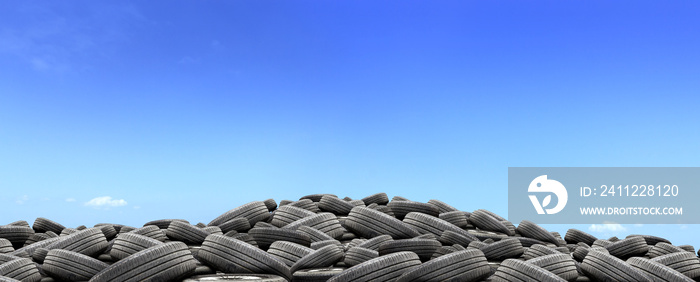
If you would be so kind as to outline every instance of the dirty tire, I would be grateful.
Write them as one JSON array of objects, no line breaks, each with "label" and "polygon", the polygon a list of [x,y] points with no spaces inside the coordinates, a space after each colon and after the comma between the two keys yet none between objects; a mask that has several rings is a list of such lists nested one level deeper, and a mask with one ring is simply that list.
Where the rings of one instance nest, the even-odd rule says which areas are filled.
[{"label": "dirty tire", "polygon": [[68,281],[86,281],[110,265],[91,257],[81,254],[75,252],[58,249],[52,249],[47,255],[42,266],[43,270],[52,277]]},{"label": "dirty tire", "polygon": [[286,264],[262,250],[242,241],[221,235],[210,235],[204,241],[197,257],[202,261],[221,271],[229,273],[244,272],[270,274],[278,275],[290,280],[292,279],[290,268]]},{"label": "dirty tire", "polygon": [[450,253],[424,263],[406,272],[399,277],[395,282],[416,282],[439,281],[479,281],[487,277],[492,272],[485,257],[481,251],[475,249],[467,250]]},{"label": "dirty tire", "polygon": [[591,250],[586,256],[580,266],[582,271],[589,277],[601,281],[646,281],[651,282],[652,280],[642,272],[616,257],[597,250]]},{"label": "dirty tire", "polygon": [[352,282],[381,281],[392,281],[400,276],[404,273],[422,264],[419,258],[414,252],[399,252],[373,259],[352,267],[329,279],[328,282]]},{"label": "dirty tire", "polygon": [[490,281],[496,282],[505,281],[513,282],[514,281],[539,281],[543,282],[548,281],[566,281],[558,276],[542,268],[526,262],[515,259],[507,259],[500,264],[493,275],[490,277]]},{"label": "dirty tire", "polygon": [[181,242],[169,242],[146,249],[136,253],[111,265],[95,275],[89,280],[94,282],[119,281],[166,281],[175,280],[191,273],[195,270],[197,261],[193,256],[187,245]]},{"label": "dirty tire", "polygon": [[0,276],[3,276],[25,282],[33,282],[40,281],[42,277],[37,266],[31,259],[25,258],[21,258],[19,259],[13,260],[0,265]]},{"label": "dirty tire", "polygon": [[388,235],[395,239],[413,238],[421,234],[418,231],[401,221],[395,218],[378,211],[364,207],[354,207],[345,221],[346,227],[367,238],[371,238],[382,235]]}]

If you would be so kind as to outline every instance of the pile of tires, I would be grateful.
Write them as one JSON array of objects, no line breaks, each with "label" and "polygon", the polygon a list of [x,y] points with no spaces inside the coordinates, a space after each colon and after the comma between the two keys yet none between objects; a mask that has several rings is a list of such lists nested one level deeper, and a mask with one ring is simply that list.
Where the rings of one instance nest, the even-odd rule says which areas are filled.
[{"label": "pile of tires", "polygon": [[271,199],[249,203],[225,212],[208,223],[192,224],[184,219],[164,219],[151,221],[138,228],[117,224],[98,224],[90,228],[83,226],[69,228],[45,218],[37,218],[31,226],[24,220],[0,226],[0,281],[98,281],[332,281],[336,282],[369,281],[687,281],[700,280],[700,261],[690,245],[676,246],[664,238],[647,235],[630,235],[623,239],[616,238],[600,239],[577,229],[569,229],[563,237],[527,220],[516,225],[489,210],[461,211],[437,199],[423,203],[396,196],[390,200],[386,194],[380,193],[360,199],[342,198],[329,194],[307,195],[296,201],[284,200],[278,203]]}]

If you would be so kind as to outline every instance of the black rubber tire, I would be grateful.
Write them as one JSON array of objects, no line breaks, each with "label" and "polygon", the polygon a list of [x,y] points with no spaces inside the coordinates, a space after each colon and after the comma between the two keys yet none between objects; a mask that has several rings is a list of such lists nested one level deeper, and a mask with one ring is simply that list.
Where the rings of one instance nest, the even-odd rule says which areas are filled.
[{"label": "black rubber tire", "polygon": [[115,240],[109,253],[113,259],[120,260],[125,258],[138,252],[164,243],[160,241],[146,236],[133,233],[126,233],[118,236]]},{"label": "black rubber tire", "polygon": [[22,281],[15,279],[7,277],[1,276],[0,277],[0,282],[22,282]]},{"label": "black rubber tire", "polygon": [[330,245],[334,245],[339,247],[342,249],[344,249],[342,243],[339,241],[334,239],[330,239],[332,240],[329,240],[313,242],[310,244],[310,248],[314,250],[317,250],[326,246]]},{"label": "black rubber tire", "polygon": [[107,248],[109,244],[100,228],[89,228],[66,236],[59,240],[43,248],[37,249],[32,256],[37,262],[42,262],[49,250],[56,249],[62,249],[80,253],[89,256],[94,256],[100,254]]},{"label": "black rubber tire", "polygon": [[[99,228],[103,233],[108,241],[113,239],[118,233],[118,231],[113,224],[106,224],[102,223],[104,224],[98,224],[93,227],[95,228]],[[81,229],[83,230],[87,229],[86,227],[85,229]],[[78,231],[82,231],[77,229],[76,229]]]},{"label": "black rubber tire", "polygon": [[158,219],[160,220],[155,220],[145,223],[143,227],[151,226],[152,225],[156,226],[161,229],[167,229],[171,223],[171,222],[175,221],[179,221],[189,223],[187,220],[181,219]]},{"label": "black rubber tire", "polygon": [[315,215],[315,213],[301,208],[287,205],[285,205],[277,209],[274,214],[270,223],[278,227],[282,227],[297,220],[307,217]]},{"label": "black rubber tire", "polygon": [[521,221],[516,230],[517,232],[525,237],[531,238],[545,242],[552,243],[559,246],[559,241],[548,231],[535,223],[528,220]]},{"label": "black rubber tire", "polygon": [[369,205],[373,203],[375,203],[379,205],[385,205],[390,202],[386,193],[378,193],[366,197],[361,199],[366,204],[364,205]]},{"label": "black rubber tire", "polygon": [[397,279],[396,282],[416,282],[439,281],[479,281],[485,278],[491,274],[491,270],[485,257],[481,251],[474,249],[450,253],[431,260],[411,270],[406,272]]},{"label": "black rubber tire", "polygon": [[379,257],[378,251],[366,248],[356,246],[351,248],[345,252],[345,256],[343,260],[346,266],[352,266],[357,265],[366,261]]},{"label": "black rubber tire", "polygon": [[132,226],[128,226],[124,225],[123,227],[122,225],[120,229],[119,227],[119,234],[126,233],[130,232],[137,229],[137,228]]},{"label": "black rubber tire", "polygon": [[581,242],[585,243],[590,246],[591,245],[595,242],[598,238],[592,235],[577,229],[568,229],[566,233],[564,238],[566,242],[575,244]]},{"label": "black rubber tire", "polygon": [[172,222],[166,230],[166,235],[171,239],[187,243],[196,244],[201,244],[207,236],[211,234],[211,233],[203,229],[187,223],[176,221]]},{"label": "black rubber tire", "polygon": [[430,239],[417,239],[413,239],[395,240],[385,242],[380,245],[378,251],[380,256],[405,251],[410,251],[416,253],[423,262],[428,261],[432,256],[435,251],[443,245],[439,241]]},{"label": "black rubber tire", "polygon": [[25,282],[35,282],[40,281],[42,277],[37,266],[31,259],[25,258],[20,258],[1,264],[0,265],[0,276],[2,276],[14,279]]},{"label": "black rubber tire", "polygon": [[497,260],[501,261],[510,258],[516,258],[521,256],[524,252],[524,248],[521,244],[519,240],[510,238],[508,239],[504,239],[500,241],[489,244],[480,248],[479,248],[485,255],[488,260]]},{"label": "black rubber tire", "polygon": [[247,232],[251,227],[250,222],[246,219],[248,218],[241,217],[237,218],[234,218],[225,222],[218,226],[221,229],[222,233],[227,233],[231,231],[242,232]]},{"label": "black rubber tire", "polygon": [[323,267],[327,267],[331,266],[342,259],[344,254],[341,246],[333,245],[328,245],[312,252],[304,256],[292,265],[290,269],[292,273],[298,270],[303,269],[318,268]]},{"label": "black rubber tire", "polygon": [[262,250],[242,241],[221,235],[210,235],[205,240],[198,254],[198,258],[203,262],[221,271],[229,273],[241,272],[245,272],[265,274],[275,274],[291,280],[292,276],[290,269],[286,264]]},{"label": "black rubber tire", "polygon": [[530,246],[539,244],[542,245],[555,245],[549,242],[545,242],[540,240],[527,237],[511,237],[509,238],[514,238],[520,241],[524,248],[525,247],[530,247]]},{"label": "black rubber tire", "polygon": [[691,245],[679,245],[676,247],[678,247],[686,251],[693,253],[695,253],[695,248]]},{"label": "black rubber tire", "polygon": [[700,277],[700,262],[696,256],[692,253],[688,252],[678,252],[656,257],[650,260],[660,263],[669,267],[679,272],[692,279],[696,279]]},{"label": "black rubber tire", "polygon": [[[22,246],[25,247],[34,243],[45,240],[51,238],[51,236],[50,236],[45,233],[34,233],[26,240],[24,245]],[[7,239],[1,238],[0,239],[0,253],[3,253],[3,251],[7,251],[7,249],[3,249],[4,246],[9,246],[11,248],[10,252],[14,251],[14,247],[13,249],[11,244]],[[7,242],[7,245],[6,244],[5,242]]]},{"label": "black rubber tire", "polygon": [[492,213],[482,209],[480,209],[473,212],[469,218],[469,222],[478,228],[482,230],[497,232],[512,235],[510,230],[503,224],[501,220],[493,216]]},{"label": "black rubber tire", "polygon": [[645,240],[641,237],[629,237],[629,238],[615,242],[607,246],[606,248],[609,252],[610,255],[617,257],[624,260],[632,256],[642,256],[648,252],[649,248]]},{"label": "black rubber tire", "polygon": [[302,226],[308,226],[314,228],[327,234],[331,237],[335,239],[341,238],[345,230],[341,225],[336,215],[329,213],[319,213],[312,216],[307,217],[297,220],[282,227],[284,229],[295,230]]},{"label": "black rubber tire", "polygon": [[208,226],[200,228],[210,234],[217,234],[222,235],[224,234],[220,227],[216,226]]},{"label": "black rubber tire", "polygon": [[226,222],[234,218],[240,217],[244,217],[249,220],[250,225],[253,226],[259,221],[263,221],[267,219],[270,215],[267,207],[264,202],[258,201],[254,201],[235,208],[228,211],[222,214],[210,222],[207,226],[217,226]]},{"label": "black rubber tire", "polygon": [[94,258],[74,252],[58,249],[54,249],[49,252],[44,261],[42,268],[47,274],[54,278],[70,281],[86,281],[93,277],[94,275],[108,267],[109,265]]},{"label": "black rubber tire", "polygon": [[658,243],[654,246],[650,248],[648,253],[647,254],[650,258],[654,258],[660,256],[672,253],[681,252],[685,252],[686,250],[681,248],[664,242],[659,242],[661,243]]},{"label": "black rubber tire", "polygon": [[312,212],[317,213],[321,211],[318,207],[317,203],[313,201],[310,199],[301,199],[301,200],[287,204],[290,206],[298,207]]},{"label": "black rubber tire", "polygon": [[276,210],[277,206],[277,204],[275,200],[271,198],[269,199],[263,201],[263,202],[266,206],[268,210],[268,211],[272,212],[272,211]]},{"label": "black rubber tire", "polygon": [[401,196],[396,196],[392,197],[391,201],[409,201],[409,199]]},{"label": "black rubber tire", "polygon": [[443,244],[452,245],[457,244],[466,247],[473,241],[477,241],[479,240],[469,234],[471,237],[466,236],[462,233],[457,233],[450,230],[448,230],[443,232],[441,236],[439,237],[439,241],[443,243]]},{"label": "black rubber tire", "polygon": [[181,242],[169,242],[146,249],[136,253],[111,265],[92,277],[89,281],[94,282],[121,281],[163,281],[178,280],[185,277],[196,270],[197,261],[193,256],[187,245]]},{"label": "black rubber tire", "polygon": [[507,282],[522,281],[536,281],[547,282],[551,281],[554,282],[567,281],[560,277],[542,268],[526,262],[515,259],[507,259],[500,264],[494,274],[489,279],[494,282],[509,281]]},{"label": "black rubber tire", "polygon": [[310,194],[312,195],[307,195],[300,198],[299,200],[309,199],[310,200],[314,202],[320,202],[324,196],[338,198],[338,196],[333,194]]},{"label": "black rubber tire", "polygon": [[312,242],[318,242],[322,241],[335,240],[334,238],[327,234],[315,228],[307,226],[299,226],[296,231],[298,231],[304,233],[310,237],[312,244],[314,243]]},{"label": "black rubber tire", "polygon": [[616,257],[597,250],[591,250],[586,256],[580,266],[582,271],[590,278],[600,281],[631,281],[644,281],[651,282],[652,280],[642,272]]},{"label": "black rubber tire", "polygon": [[305,256],[313,252],[314,250],[308,247],[298,244],[286,241],[277,241],[272,243],[267,251],[271,255],[284,262],[289,268],[300,259]]},{"label": "black rubber tire", "polygon": [[326,195],[322,197],[318,203],[318,207],[323,211],[331,212],[337,215],[346,215],[350,213],[350,211],[356,206],[351,203],[333,196]]},{"label": "black rubber tire", "polygon": [[278,228],[278,227],[271,224],[267,222],[259,221],[252,227],[255,228]]},{"label": "black rubber tire", "polygon": [[469,225],[467,216],[464,212],[460,211],[454,211],[450,212],[439,213],[439,218],[448,222],[458,227],[463,229],[468,227],[467,226]]},{"label": "black rubber tire", "polygon": [[373,250],[378,251],[380,245],[385,242],[393,240],[392,236],[386,235],[381,235],[367,240],[355,246],[358,247],[365,248]]},{"label": "black rubber tire", "polygon": [[432,199],[427,202],[427,203],[435,206],[438,207],[439,211],[440,214],[445,213],[459,211],[459,210],[452,206],[446,203],[439,200],[433,199]]},{"label": "black rubber tire", "polygon": [[41,217],[38,217],[34,222],[32,227],[36,233],[44,233],[47,231],[51,231],[55,233],[61,233],[62,230],[66,228],[66,227],[52,220]]},{"label": "black rubber tire", "polygon": [[[608,248],[606,247],[614,243],[615,242],[611,241],[603,239],[599,239],[595,241],[594,242],[591,246],[592,247],[599,247]],[[618,241],[614,241],[616,242]]]},{"label": "black rubber tire", "polygon": [[324,268],[302,269],[294,272],[293,277],[294,275],[293,282],[324,282],[345,270],[347,268],[339,267],[326,267]]},{"label": "black rubber tire", "polygon": [[246,233],[241,233],[231,236],[226,236],[234,239],[239,240],[249,244],[256,247],[257,249],[258,245],[257,243],[253,238],[253,237]]},{"label": "black rubber tire", "polygon": [[421,234],[419,232],[407,224],[395,218],[378,211],[364,207],[354,207],[345,222],[346,227],[359,234],[367,238],[372,238],[381,235],[390,235],[392,238],[397,239],[412,238]]},{"label": "black rubber tire", "polygon": [[30,245],[17,249],[11,253],[9,254],[14,255],[20,257],[31,258],[35,251],[40,248],[43,248],[49,245],[62,239],[64,238],[57,237],[53,237],[45,240],[40,241]]},{"label": "black rubber tire", "polygon": [[645,239],[647,245],[653,246],[660,242],[664,242],[670,244],[672,243],[668,240],[664,238],[650,235],[631,234],[631,235],[626,236],[626,239],[633,237],[641,237]]},{"label": "black rubber tire", "polygon": [[466,231],[451,223],[441,219],[422,213],[413,212],[408,214],[407,214],[403,221],[404,223],[413,228],[422,234],[433,234],[439,237],[443,234],[442,233],[449,230],[466,237],[472,240],[477,240],[477,238]]},{"label": "black rubber tire", "polygon": [[299,244],[306,246],[310,246],[311,240],[309,236],[304,233],[297,231],[289,229],[284,229],[274,227],[270,228],[255,228],[251,229],[248,233],[256,242],[258,247],[263,250],[267,250],[271,244],[277,241],[287,241]]},{"label": "black rubber tire", "polygon": [[14,260],[22,258],[20,257],[9,254],[0,254],[0,264],[1,264]]},{"label": "black rubber tire", "polygon": [[393,281],[406,272],[422,264],[419,258],[414,252],[399,252],[373,259],[347,269],[326,281],[331,282],[355,282],[378,281]]},{"label": "black rubber tire", "polygon": [[591,251],[595,250],[600,251],[606,253],[610,254],[609,253],[607,249],[603,247],[597,247],[599,246],[593,247],[586,247],[580,246],[573,252],[572,257],[576,260],[580,262],[582,262],[588,254]]},{"label": "black rubber tire", "polygon": [[[129,233],[136,234],[146,236],[157,240],[163,242],[167,239],[167,237],[165,233],[165,230],[160,228],[156,225],[150,225],[139,228],[138,228],[127,233]],[[169,222],[168,225],[170,224]]]},{"label": "black rubber tire", "polygon": [[30,236],[34,234],[34,230],[28,226],[14,225],[5,225],[0,227],[0,238],[4,238],[10,241],[15,249],[23,247],[26,241]]},{"label": "black rubber tire", "polygon": [[538,257],[555,254],[559,254],[562,253],[552,248],[539,244],[535,244],[526,249],[523,254],[523,258],[526,260],[530,260]]},{"label": "black rubber tire", "polygon": [[626,262],[655,281],[663,281],[686,282],[690,282],[694,281],[694,280],[671,268],[667,266],[662,264],[645,258],[637,257],[631,257]]},{"label": "black rubber tire", "polygon": [[186,279],[182,280],[182,282],[189,282],[230,281],[250,281],[252,280],[258,282],[287,282],[288,280],[278,275],[262,274],[238,273],[222,273],[220,274],[215,274],[199,275],[190,277]]},{"label": "black rubber tire", "polygon": [[527,262],[542,268],[558,276],[567,281],[575,281],[579,275],[577,269],[575,262],[570,255],[565,254],[561,253],[556,253],[537,257],[529,260]]},{"label": "black rubber tire", "polygon": [[440,212],[438,207],[432,204],[410,201],[398,201],[388,203],[387,205],[398,219],[401,220],[410,212],[417,212],[422,213],[436,217],[438,217]]},{"label": "black rubber tire", "polygon": [[[0,238],[0,253],[4,254],[9,253],[11,253],[16,250],[15,249],[13,246],[12,242],[7,239],[3,238]],[[34,234],[27,239],[29,239],[33,238],[37,235],[35,234]],[[44,233],[40,233],[38,234],[42,234]],[[26,242],[29,240],[25,241]],[[36,240],[39,241],[41,240]]]}]

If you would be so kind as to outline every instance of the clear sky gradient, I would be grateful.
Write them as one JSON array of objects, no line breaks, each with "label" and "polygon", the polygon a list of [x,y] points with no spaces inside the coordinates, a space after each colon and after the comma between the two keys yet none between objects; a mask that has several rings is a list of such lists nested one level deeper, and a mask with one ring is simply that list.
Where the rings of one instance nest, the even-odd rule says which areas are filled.
[{"label": "clear sky gradient", "polygon": [[[4,3],[0,17],[0,224],[44,216],[69,226],[110,222],[137,226],[154,219],[179,218],[206,223],[227,210],[253,200],[296,199],[310,193],[331,193],[358,198],[381,191],[419,201],[440,199],[468,212],[482,207],[507,216],[507,167],[512,166],[700,166],[700,1],[530,1],[122,1],[115,3],[88,1],[13,1]],[[573,226],[600,237],[651,234],[669,238],[673,243],[700,246],[699,225],[546,225],[549,230],[563,232]]]}]

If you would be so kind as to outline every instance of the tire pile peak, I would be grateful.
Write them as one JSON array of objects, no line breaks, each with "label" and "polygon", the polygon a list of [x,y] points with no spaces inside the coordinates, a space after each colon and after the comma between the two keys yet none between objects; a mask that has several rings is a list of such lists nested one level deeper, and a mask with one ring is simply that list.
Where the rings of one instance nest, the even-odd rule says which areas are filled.
[{"label": "tire pile peak", "polygon": [[569,229],[563,237],[527,220],[515,224],[488,210],[461,211],[442,201],[417,202],[398,196],[389,199],[384,192],[359,199],[343,198],[330,194],[307,195],[295,201],[283,200],[278,203],[273,199],[251,202],[225,212],[207,223],[191,223],[183,219],[163,219],[150,221],[139,227],[107,223],[69,228],[47,218],[37,218],[31,226],[24,220],[0,226],[0,281],[48,282],[53,281],[249,281],[392,281],[407,282],[430,281],[695,281],[700,279],[700,262],[692,245],[676,246],[664,238],[648,235],[630,235],[623,239],[616,238],[601,239],[577,229]]}]

